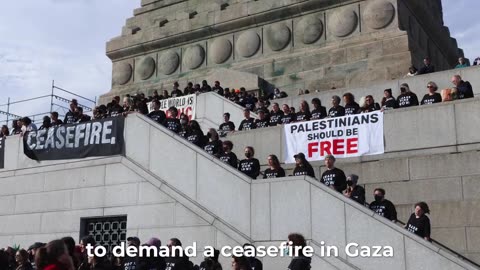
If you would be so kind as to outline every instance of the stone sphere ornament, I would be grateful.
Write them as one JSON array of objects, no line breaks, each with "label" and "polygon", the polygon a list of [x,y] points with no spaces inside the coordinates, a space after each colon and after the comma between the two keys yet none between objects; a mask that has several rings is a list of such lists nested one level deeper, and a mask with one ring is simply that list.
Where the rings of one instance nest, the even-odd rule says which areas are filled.
[{"label": "stone sphere ornament", "polygon": [[301,34],[300,36],[301,38],[302,43],[307,44],[312,44],[319,40],[323,33],[323,24],[321,20],[320,19],[313,16],[309,16],[304,18],[299,22],[298,29]]},{"label": "stone sphere ornament", "polygon": [[358,16],[356,12],[348,8],[343,8],[345,9],[340,9],[331,14],[329,18],[329,26],[331,30],[332,34],[333,34],[337,37],[345,37],[351,34],[356,28],[358,24]]},{"label": "stone sphere ornament", "polygon": [[154,74],[155,70],[155,60],[151,57],[147,57],[140,61],[137,68],[137,73],[142,80],[145,80],[149,78]]},{"label": "stone sphere ornament", "polygon": [[290,43],[291,37],[291,32],[289,27],[284,24],[278,24],[270,26],[269,26],[266,31],[266,39],[269,46],[271,50],[275,51],[279,51],[283,49]]},{"label": "stone sphere ornament", "polygon": [[132,76],[132,70],[133,72],[132,65],[128,63],[123,62],[114,66],[113,79],[114,84],[123,85],[129,82]]},{"label": "stone sphere ornament", "polygon": [[187,68],[193,70],[191,69],[196,69],[202,65],[204,61],[205,57],[205,51],[203,47],[199,45],[195,45],[186,49],[183,58],[184,56],[184,63]]},{"label": "stone sphere ornament", "polygon": [[384,28],[390,24],[393,20],[395,16],[395,8],[393,4],[385,0],[374,0],[367,5],[363,13],[363,19],[367,27],[378,30]]},{"label": "stone sphere ornament", "polygon": [[260,48],[261,42],[260,36],[255,32],[255,31],[251,30],[245,32],[240,35],[237,41],[236,46],[237,53],[243,57],[247,58],[252,56],[256,54]]},{"label": "stone sphere ornament", "polygon": [[173,73],[178,69],[179,63],[179,56],[176,52],[172,51],[167,51],[163,53],[162,53],[159,59],[159,70],[162,74],[167,75],[169,75]]},{"label": "stone sphere ornament", "polygon": [[221,64],[227,61],[230,57],[232,53],[232,44],[228,39],[224,38],[219,38],[215,40],[214,40],[210,48],[210,53],[209,53],[212,60],[215,64]]}]

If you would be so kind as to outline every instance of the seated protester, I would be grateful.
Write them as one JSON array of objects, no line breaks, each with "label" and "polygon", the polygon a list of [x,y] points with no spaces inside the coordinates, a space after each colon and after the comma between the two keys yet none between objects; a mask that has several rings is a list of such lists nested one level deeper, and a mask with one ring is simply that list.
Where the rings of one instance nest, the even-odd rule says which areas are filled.
[{"label": "seated protester", "polygon": [[358,103],[356,102],[354,97],[353,94],[349,93],[347,93],[343,95],[343,99],[345,104],[345,115],[354,115],[360,113],[360,107]]},{"label": "seated protester", "polygon": [[[13,120],[12,123],[12,128],[10,134],[13,135],[17,135],[22,133],[21,127],[19,123],[19,120]],[[57,117],[58,120],[58,113],[56,112],[51,112],[53,113],[51,114],[56,113]]]},{"label": "seated protester", "polygon": [[152,105],[153,103],[153,111],[150,112],[147,116],[151,119],[159,124],[164,125],[164,124],[166,120],[166,114],[162,111],[160,109],[160,101],[158,100],[153,100]]},{"label": "seated protester", "polygon": [[126,96],[125,96],[123,100],[123,104],[122,108],[123,114],[124,114],[130,111],[133,111],[132,106],[133,108],[133,99],[128,95]]},{"label": "seated protester", "polygon": [[280,163],[277,156],[273,155],[269,155],[267,159],[269,167],[269,168],[266,169],[264,173],[263,179],[285,177],[285,173],[284,169],[280,166]]},{"label": "seated protester", "polygon": [[40,130],[48,130],[51,126],[52,128],[51,120],[49,116],[45,116],[44,115],[42,124],[39,129]]},{"label": "seated protester", "polygon": [[177,134],[185,139],[187,139],[187,136],[189,128],[188,126],[189,122],[189,117],[186,115],[182,113],[180,116],[180,126],[181,124],[180,130]]},{"label": "seated protester", "polygon": [[320,182],[334,189],[339,192],[343,192],[347,187],[346,178],[344,172],[340,169],[336,168],[334,165],[336,160],[334,156],[332,155],[328,155],[326,156],[325,157],[325,162],[326,170],[322,175],[320,179]]},{"label": "seated protester", "polygon": [[420,202],[415,205],[415,212],[411,214],[411,215],[405,227],[408,231],[413,233],[423,238],[428,241],[431,241],[430,236],[431,230],[431,226],[429,218],[426,214],[429,214],[430,212],[428,205],[424,202]]},{"label": "seated protester", "polygon": [[224,122],[219,126],[220,136],[226,136],[226,134],[230,132],[235,131],[235,125],[234,123],[230,121],[230,114],[227,112],[223,114]]},{"label": "seated protester", "polygon": [[380,105],[374,101],[374,100],[373,96],[369,95],[368,94],[365,98],[365,104],[363,108],[361,109],[362,111],[362,113],[367,113],[375,111],[381,110]]},{"label": "seated protester", "polygon": [[418,99],[416,94],[410,91],[409,85],[405,83],[404,83],[400,85],[400,90],[401,94],[397,97],[397,102],[398,108],[402,108],[419,105]]},{"label": "seated protester", "polygon": [[459,56],[458,63],[455,67],[455,69],[461,68],[465,68],[470,66],[469,63],[466,62],[464,57],[460,57]]},{"label": "seated protester", "polygon": [[166,99],[172,98],[171,97],[168,92],[167,90],[163,90],[162,93],[162,95],[160,97],[161,100]]},{"label": "seated protester", "polygon": [[[200,263],[198,270],[222,270],[222,267],[218,260],[220,253],[220,251],[216,249],[214,249],[214,253],[213,257],[205,257],[203,262]],[[160,270],[162,269],[157,269]]]},{"label": "seated protester", "polygon": [[263,110],[267,119],[270,119],[270,113],[267,107],[267,105],[265,101],[261,98],[259,99],[258,100],[256,106],[256,111],[258,115],[259,110]]},{"label": "seated protester", "polygon": [[76,99],[72,99],[70,103],[70,108],[68,112],[66,114],[63,122],[66,124],[71,124],[76,123],[78,119],[77,120],[75,110],[78,106],[78,103]]},{"label": "seated protester", "polygon": [[173,97],[181,97],[183,94],[181,90],[179,88],[179,84],[178,82],[174,82],[173,89],[170,96]]},{"label": "seated protester", "polygon": [[224,141],[222,144],[222,152],[219,158],[219,159],[225,163],[226,163],[235,168],[239,167],[238,166],[238,160],[236,154],[232,152],[233,147],[233,143],[230,141]]},{"label": "seated protester", "polygon": [[202,93],[211,92],[212,90],[211,86],[207,84],[209,83],[205,80],[203,80],[202,83],[201,90],[200,90]]},{"label": "seated protester", "polygon": [[224,89],[220,86],[220,82],[219,81],[215,81],[214,88],[213,86],[212,91],[216,92],[219,95],[224,96]]},{"label": "seated protester", "polygon": [[319,98],[313,98],[312,101],[311,101],[314,107],[314,110],[311,111],[311,120],[318,120],[327,117],[327,112],[325,107],[321,105],[321,102]]},{"label": "seated protester", "polygon": [[420,68],[419,72],[418,70],[418,75],[428,74],[431,73],[435,72],[435,68],[431,63],[431,61],[429,57],[425,57],[424,60],[424,66]]},{"label": "seated protester", "polygon": [[376,188],[374,191],[374,195],[375,201],[370,204],[370,209],[380,216],[384,217],[391,221],[396,222],[397,220],[397,214],[396,209],[393,203],[386,199],[385,200],[385,195],[386,193],[384,189],[380,188]]},{"label": "seated protester", "polygon": [[305,156],[303,153],[299,153],[296,155],[294,155],[295,160],[296,164],[293,172],[293,176],[301,176],[306,175],[315,178],[315,174],[313,168],[310,163],[306,160]]},{"label": "seated protester", "polygon": [[250,117],[250,110],[248,109],[244,109],[244,115],[245,119],[240,123],[239,127],[238,131],[247,130],[255,129],[256,127],[254,118]]},{"label": "seated protester", "polygon": [[474,96],[473,90],[471,84],[467,81],[463,81],[461,77],[462,76],[456,75],[452,77],[452,82],[455,86],[457,89],[457,98],[460,99],[473,98]]},{"label": "seated protester", "polygon": [[[175,253],[173,247],[176,246],[182,246],[182,244],[180,240],[176,238],[173,238],[168,241],[167,246],[169,250],[169,256],[165,258],[166,268],[164,269],[173,270],[188,270],[193,268],[193,266],[191,266],[191,262],[190,262],[188,257],[177,249],[175,249]],[[183,254],[178,254],[179,252]]]},{"label": "seated protester", "polygon": [[[261,261],[254,256],[246,256],[246,260],[247,258],[249,268],[246,269],[250,270],[263,270],[263,265]],[[256,251],[255,246],[249,243],[245,243],[243,246],[245,253],[250,252],[248,253],[253,252],[255,256],[256,255]]]},{"label": "seated protester", "polygon": [[149,100],[150,102],[154,100],[161,100],[161,96],[158,94],[158,90],[154,90],[153,93],[153,95],[149,97]]},{"label": "seated protester", "polygon": [[22,132],[21,134],[23,135],[28,132],[33,131],[37,131],[37,126],[33,123],[29,117],[23,117],[19,119],[19,121],[21,128]]},{"label": "seated protester", "polygon": [[208,141],[204,147],[204,150],[211,155],[218,157],[222,154],[222,142],[223,141],[219,140],[219,136],[216,130],[212,128],[210,128],[206,136],[208,140]]},{"label": "seated protester", "polygon": [[236,102],[236,101],[238,97],[237,93],[234,92],[237,90],[233,89],[231,91],[230,97],[229,95],[228,100],[232,102]]},{"label": "seated protester", "polygon": [[358,184],[358,179],[359,179],[358,175],[352,174],[347,177],[347,188],[343,193],[345,196],[361,204],[361,205],[365,205],[365,189],[357,184]]},{"label": "seated protester", "polygon": [[341,100],[339,96],[335,95],[336,96],[332,96],[332,108],[329,109],[328,116],[332,118],[337,117],[345,116],[345,108],[339,104]]},{"label": "seated protester", "polygon": [[417,75],[418,73],[418,71],[415,66],[411,66],[409,69],[409,74],[408,72],[406,76],[405,74],[405,78],[413,77]]},{"label": "seated protester", "polygon": [[278,103],[273,103],[272,110],[270,113],[270,119],[269,126],[276,126],[280,121],[280,120],[284,113],[280,110],[279,105]]},{"label": "seated protester", "polygon": [[200,94],[201,92],[201,88],[200,84],[195,84],[194,87],[193,91],[194,89],[194,94]]},{"label": "seated protester", "polygon": [[442,98],[441,94],[437,93],[438,87],[435,82],[429,82],[427,86],[428,92],[429,90],[428,94],[425,95],[421,101],[421,105],[425,105],[437,103],[441,103],[442,102]]},{"label": "seated protester", "polygon": [[393,96],[392,95],[392,89],[385,89],[384,92],[384,96],[382,99],[381,103],[382,107],[381,108],[383,111],[388,110],[394,109],[398,107],[397,102]]},{"label": "seated protester", "polygon": [[10,135],[10,132],[7,125],[3,125],[1,128],[0,133],[0,138],[2,138],[6,137]]},{"label": "seated protester", "polygon": [[77,107],[75,110],[75,111],[77,115],[77,123],[82,123],[86,122],[91,121],[91,117],[83,113],[83,108],[81,107]]},{"label": "seated protester", "polygon": [[297,112],[295,121],[298,122],[305,121],[309,121],[311,117],[310,109],[308,103],[304,100],[303,100],[300,105],[300,109],[298,113]]},{"label": "seated protester", "polygon": [[255,127],[258,128],[264,128],[269,127],[270,121],[266,116],[266,114],[264,110],[261,109],[257,111],[259,119],[255,119]]},{"label": "seated protester", "polygon": [[292,123],[296,120],[296,116],[295,114],[291,112],[291,108],[286,104],[284,104],[282,105],[283,115],[280,117],[278,125],[279,124],[287,124]]},{"label": "seated protester", "polygon": [[194,86],[193,88],[193,84],[192,82],[188,82],[187,87],[184,88],[183,94],[186,95],[190,95],[195,93]]},{"label": "seated protester", "polygon": [[168,129],[176,133],[179,133],[181,128],[181,125],[179,119],[177,119],[178,111],[174,106],[170,107],[168,111],[170,115],[165,121],[164,126]]},{"label": "seated protester", "polygon": [[238,170],[253,179],[256,179],[260,173],[260,164],[258,160],[259,159],[254,158],[254,151],[253,147],[249,146],[248,145],[245,149],[245,155],[246,159],[241,160],[238,165]]},{"label": "seated protester", "polygon": [[303,248],[307,246],[306,240],[305,239],[303,235],[295,233],[291,233],[293,234],[288,235],[288,241],[292,243],[293,250],[294,250],[298,247],[300,247],[298,256],[294,256],[291,261],[288,267],[288,270],[307,270],[311,269],[311,257],[309,257],[305,256]]},{"label": "seated protester", "polygon": [[230,90],[230,88],[224,88],[224,98],[228,99],[230,98],[232,94]]},{"label": "seated protester", "polygon": [[193,120],[192,119],[189,123],[189,127],[187,130],[187,139],[190,143],[194,144],[202,149],[205,145],[205,136],[199,125],[197,121]]},{"label": "seated protester", "polygon": [[257,99],[251,95],[249,93],[243,100],[242,102],[243,106],[251,111],[255,111],[256,109],[256,105]]},{"label": "seated protester", "polygon": [[114,117],[121,116],[123,112],[123,108],[119,103],[117,100],[118,99],[114,99],[113,98],[112,103],[110,110],[109,109],[108,113],[110,117]]}]

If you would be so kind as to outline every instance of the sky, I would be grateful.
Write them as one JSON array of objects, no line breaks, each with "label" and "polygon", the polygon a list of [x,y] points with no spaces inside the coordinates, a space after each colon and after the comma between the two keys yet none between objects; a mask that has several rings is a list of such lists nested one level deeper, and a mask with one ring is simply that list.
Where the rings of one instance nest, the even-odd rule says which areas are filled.
[{"label": "sky", "polygon": [[[133,17],[133,9],[140,7],[140,0],[16,0],[3,2],[0,11],[0,111],[7,111],[6,104],[9,97],[14,101],[45,95],[51,92],[52,80],[55,80],[55,85],[88,98],[93,99],[109,91],[111,87],[111,61],[105,55],[106,42],[112,38],[119,36],[127,18]],[[480,6],[480,0],[443,0],[444,20],[452,35],[471,60],[480,55],[476,48],[480,48],[480,39],[476,35],[480,28],[480,22],[475,19]],[[27,115],[50,111],[50,100],[46,98],[33,103],[11,105],[10,112],[19,115]],[[69,106],[61,101],[54,101],[58,104]],[[71,96],[58,93],[57,94],[70,98]],[[0,122],[6,118],[0,115]],[[85,101],[84,105],[93,106]],[[55,110],[62,111],[57,106]]]}]

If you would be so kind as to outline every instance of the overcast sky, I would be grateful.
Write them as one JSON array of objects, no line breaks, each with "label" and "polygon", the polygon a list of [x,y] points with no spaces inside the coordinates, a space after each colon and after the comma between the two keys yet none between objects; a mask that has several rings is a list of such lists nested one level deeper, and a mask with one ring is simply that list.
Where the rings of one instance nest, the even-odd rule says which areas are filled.
[{"label": "overcast sky", "polygon": [[[17,100],[50,94],[52,80],[56,80],[56,85],[92,99],[109,91],[111,82],[111,62],[105,55],[105,43],[110,39],[119,35],[126,19],[133,16],[133,10],[140,6],[140,0],[15,0],[3,2],[0,11],[0,104],[6,104],[8,97]],[[443,0],[445,24],[449,27],[453,37],[457,38],[459,46],[464,49],[466,54],[472,61],[480,53],[475,50],[480,47],[480,39],[475,36],[480,28],[480,23],[475,19],[480,6],[480,0]],[[17,105],[11,107],[11,112],[21,115],[44,112],[49,110],[49,100],[44,100],[39,103],[28,106]],[[1,111],[7,107],[0,107]],[[0,114],[0,120],[4,119]]]}]

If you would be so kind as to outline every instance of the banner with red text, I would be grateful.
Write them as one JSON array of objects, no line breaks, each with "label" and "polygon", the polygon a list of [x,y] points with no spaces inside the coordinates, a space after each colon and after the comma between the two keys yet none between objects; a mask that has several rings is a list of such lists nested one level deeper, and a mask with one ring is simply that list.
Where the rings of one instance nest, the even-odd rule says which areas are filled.
[{"label": "banner with red text", "polygon": [[331,154],[338,158],[356,157],[366,155],[384,154],[383,123],[383,112],[373,112],[369,113],[333,118],[289,124],[284,126],[286,152],[285,163],[295,163],[294,155],[303,152],[309,161],[316,161],[323,160],[326,155]]},{"label": "banner with red text", "polygon": [[[186,114],[190,120],[195,120],[196,95],[194,93],[193,95],[189,95],[160,100],[160,110],[166,113],[168,119],[171,117],[168,111],[169,107],[173,107],[177,108],[178,112],[177,118],[179,118],[182,113]],[[154,107],[153,102],[148,103],[149,112],[153,111]]]}]

